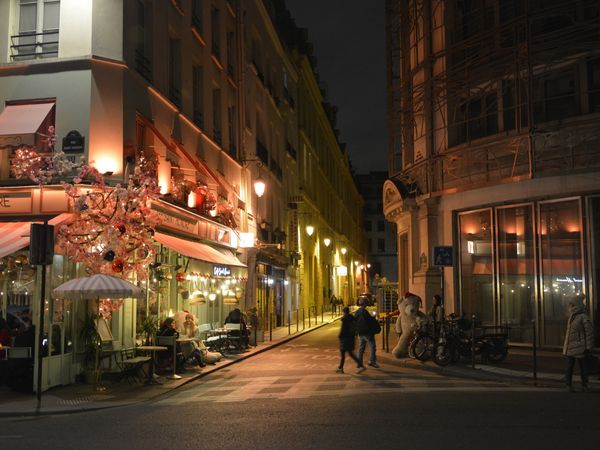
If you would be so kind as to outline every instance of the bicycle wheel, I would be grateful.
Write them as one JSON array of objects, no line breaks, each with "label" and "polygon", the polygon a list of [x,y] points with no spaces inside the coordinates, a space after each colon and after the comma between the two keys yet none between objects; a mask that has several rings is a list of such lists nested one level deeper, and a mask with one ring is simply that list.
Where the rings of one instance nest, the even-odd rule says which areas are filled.
[{"label": "bicycle wheel", "polygon": [[428,335],[420,335],[415,338],[411,344],[412,353],[417,360],[424,361],[431,359],[434,344],[432,337]]},{"label": "bicycle wheel", "polygon": [[438,344],[434,347],[433,356],[433,360],[437,365],[442,366],[446,366],[452,362],[454,358],[454,353],[451,348],[451,347],[446,344]]}]

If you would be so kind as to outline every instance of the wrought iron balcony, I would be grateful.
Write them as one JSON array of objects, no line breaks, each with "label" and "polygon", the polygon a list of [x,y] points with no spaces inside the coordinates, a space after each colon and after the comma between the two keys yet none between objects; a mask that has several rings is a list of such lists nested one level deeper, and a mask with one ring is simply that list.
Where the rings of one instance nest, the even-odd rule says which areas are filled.
[{"label": "wrought iron balcony", "polygon": [[22,33],[11,36],[11,58],[16,61],[30,59],[54,57],[58,57],[58,46],[59,42],[58,38],[59,34],[58,30],[53,30],[40,33],[30,32]]}]

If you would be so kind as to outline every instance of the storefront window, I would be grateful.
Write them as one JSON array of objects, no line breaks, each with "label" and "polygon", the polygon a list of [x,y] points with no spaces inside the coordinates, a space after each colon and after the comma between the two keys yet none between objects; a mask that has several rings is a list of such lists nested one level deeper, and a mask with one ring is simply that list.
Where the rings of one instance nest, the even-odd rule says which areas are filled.
[{"label": "storefront window", "polygon": [[591,285],[595,287],[594,304],[592,308],[594,328],[594,346],[600,346],[600,290],[600,197],[593,197],[589,199],[590,234],[591,238],[591,251],[590,255],[591,259],[592,275]]},{"label": "storefront window", "polygon": [[460,236],[460,271],[461,307],[463,313],[468,315],[475,314],[483,324],[492,324],[494,319],[493,272],[492,231],[492,218],[490,209],[461,214],[459,218]]},{"label": "storefront window", "polygon": [[497,209],[498,239],[497,251],[498,265],[500,320],[500,324],[511,326],[511,340],[518,342],[532,342],[532,335],[531,322],[535,317],[535,261],[532,205],[521,205]]},{"label": "storefront window", "polygon": [[582,295],[583,289],[581,226],[581,218],[580,203],[578,199],[564,201],[539,203],[540,231],[540,251],[542,279],[543,336],[545,345],[561,345],[564,338],[568,300],[572,295]]}]

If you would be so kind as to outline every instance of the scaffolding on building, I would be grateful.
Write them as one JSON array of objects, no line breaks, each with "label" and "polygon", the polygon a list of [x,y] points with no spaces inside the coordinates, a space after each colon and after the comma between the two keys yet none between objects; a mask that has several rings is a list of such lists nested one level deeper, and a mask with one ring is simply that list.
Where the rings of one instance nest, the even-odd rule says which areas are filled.
[{"label": "scaffolding on building", "polygon": [[404,183],[413,194],[432,194],[536,177],[592,167],[600,168],[600,159],[596,158],[600,137],[596,118],[589,114],[600,112],[600,0],[387,0],[388,85],[389,175]]}]

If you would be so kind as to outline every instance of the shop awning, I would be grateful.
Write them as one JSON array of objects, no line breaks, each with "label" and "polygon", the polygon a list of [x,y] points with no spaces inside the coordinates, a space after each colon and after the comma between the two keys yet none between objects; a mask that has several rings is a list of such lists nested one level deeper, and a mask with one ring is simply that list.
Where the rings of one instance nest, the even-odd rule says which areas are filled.
[{"label": "shop awning", "polygon": [[[30,227],[33,222],[0,222],[0,258],[2,258],[28,246],[30,241]],[[63,213],[48,221],[48,225],[58,225],[67,219],[71,215],[68,213]]]},{"label": "shop awning", "polygon": [[0,115],[0,146],[5,145],[17,146],[22,144],[35,145],[35,135],[55,104],[53,103],[40,103],[39,104],[7,105]]},{"label": "shop awning", "polygon": [[224,251],[222,252],[206,244],[201,243],[179,238],[162,233],[156,232],[153,238],[158,242],[167,247],[185,256],[202,261],[210,263],[238,267],[246,267],[233,253]]}]

